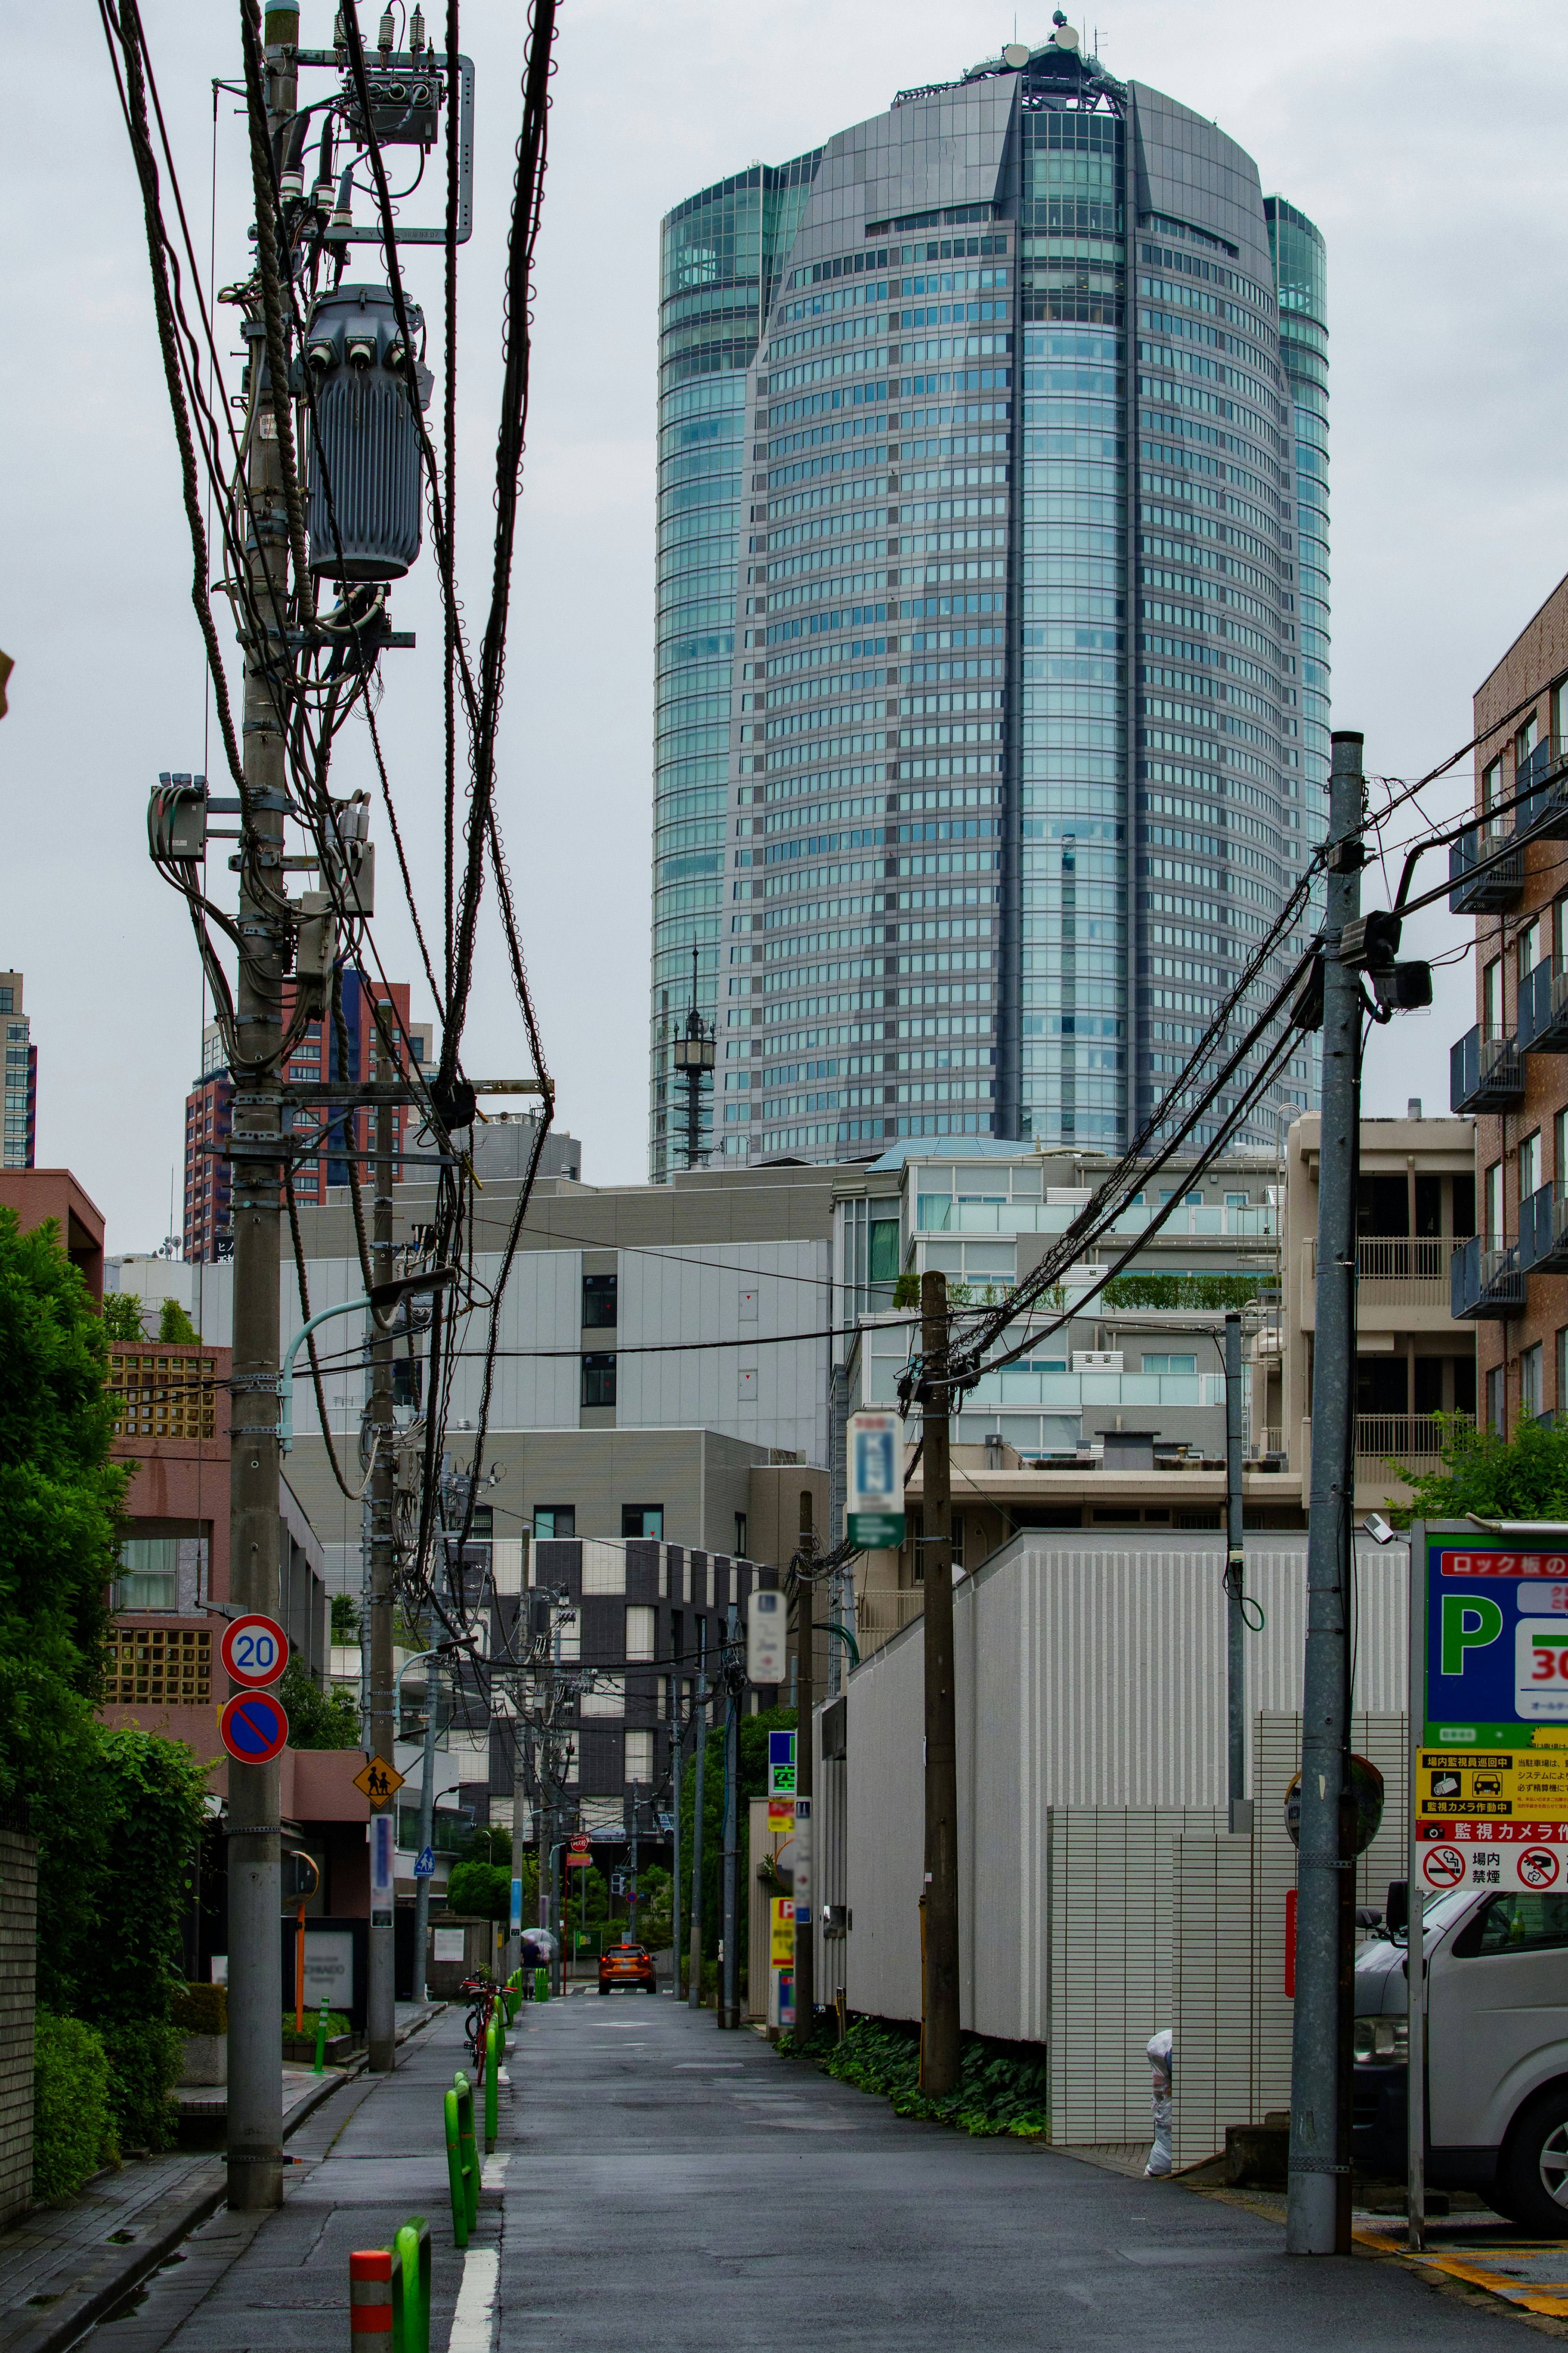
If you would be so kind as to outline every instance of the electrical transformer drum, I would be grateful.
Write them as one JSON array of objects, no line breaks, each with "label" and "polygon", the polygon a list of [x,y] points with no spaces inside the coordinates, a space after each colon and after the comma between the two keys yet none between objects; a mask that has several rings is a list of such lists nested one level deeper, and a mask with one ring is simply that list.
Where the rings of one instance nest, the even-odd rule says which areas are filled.
[{"label": "electrical transformer drum", "polygon": [[[403,342],[389,290],[384,287],[343,284],[317,300],[309,316],[304,340],[305,364],[313,378],[315,429],[310,454],[309,524],[310,569],[321,576],[351,582],[389,581],[405,575],[416,559],[421,543],[421,448],[417,421],[409,400]],[[427,401],[432,380],[426,369],[417,366],[422,408]],[[411,332],[418,332],[422,315],[410,304],[407,313]]]}]

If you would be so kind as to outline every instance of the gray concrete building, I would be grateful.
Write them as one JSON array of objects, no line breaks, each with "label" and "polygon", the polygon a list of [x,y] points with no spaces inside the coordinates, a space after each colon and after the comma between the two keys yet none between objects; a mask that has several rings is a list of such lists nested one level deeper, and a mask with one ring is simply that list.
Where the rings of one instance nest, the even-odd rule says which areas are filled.
[{"label": "gray concrete building", "polygon": [[[1327,813],[1326,341],[1322,237],[1214,121],[1142,83],[1113,79],[1063,23],[1042,47],[1016,44],[954,79],[899,92],[889,110],[779,167],[756,164],[679,203],[663,221],[650,1150],[656,1182],[681,1164],[682,1097],[673,1061],[693,986],[719,1045],[706,1148],[727,1163],[875,1155],[892,1137],[994,1136],[1080,1149],[1121,1148],[1150,1119],[1218,1001],[1300,880]],[[1315,1103],[1313,1048],[1305,1042],[1239,1131],[1241,1144],[1272,1145],[1276,1113]],[[1310,926],[1307,909],[1278,944],[1289,955]]]}]

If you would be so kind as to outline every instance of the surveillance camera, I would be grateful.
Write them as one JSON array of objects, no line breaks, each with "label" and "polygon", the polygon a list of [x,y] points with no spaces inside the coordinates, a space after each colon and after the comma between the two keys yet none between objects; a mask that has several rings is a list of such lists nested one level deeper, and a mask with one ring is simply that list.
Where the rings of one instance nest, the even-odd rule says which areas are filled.
[{"label": "surveillance camera", "polygon": [[1396,1531],[1380,1514],[1373,1513],[1366,1517],[1363,1524],[1364,1532],[1382,1546],[1395,1540]]}]

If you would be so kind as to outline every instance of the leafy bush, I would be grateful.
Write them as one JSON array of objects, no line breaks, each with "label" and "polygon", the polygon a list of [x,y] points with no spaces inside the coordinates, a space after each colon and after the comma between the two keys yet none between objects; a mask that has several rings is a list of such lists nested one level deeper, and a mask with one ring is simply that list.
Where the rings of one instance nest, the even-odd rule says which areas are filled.
[{"label": "leafy bush", "polygon": [[[347,2015],[329,2010],[327,2020],[327,2031],[329,2038],[349,2034],[352,2031],[352,2023]],[[313,2010],[306,2006],[302,2033],[304,2041],[313,2042],[317,2033],[321,2015],[319,2006]],[[290,2042],[300,2039],[296,2030],[294,2010],[290,2010],[282,2013],[282,2031],[284,2039]]]},{"label": "leafy bush", "polygon": [[776,2047],[782,2056],[807,2055],[829,2075],[867,2092],[888,2096],[897,2115],[950,2125],[975,2136],[1042,2137],[1048,2128],[1048,2071],[1043,2052],[1038,2062],[1020,2056],[1015,2049],[973,2034],[963,2037],[959,2087],[953,2094],[939,2100],[926,2097],[919,2088],[919,2029],[900,2022],[863,2016],[853,2019],[842,2042],[815,2046],[803,2055],[793,2035],[782,2035]]},{"label": "leafy bush", "polygon": [[361,1712],[356,1695],[342,1685],[325,1693],[297,1658],[290,1657],[276,1690],[289,1717],[289,1745],[295,1749],[336,1750],[359,1747],[362,1741]]},{"label": "leafy bush", "polygon": [[1411,1506],[1388,1508],[1397,1525],[1407,1526],[1412,1517],[1507,1519],[1560,1521],[1568,1515],[1568,1421],[1522,1420],[1507,1439],[1494,1430],[1479,1428],[1461,1415],[1435,1416],[1442,1431],[1439,1471],[1386,1465],[1414,1489]]},{"label": "leafy bush", "polygon": [[120,2147],[127,2150],[157,2150],[172,2146],[176,2135],[177,2113],[168,2098],[180,2078],[184,2056],[184,2033],[165,2019],[136,2019],[121,2015],[104,2020],[100,2031],[109,2065],[109,2098]]},{"label": "leafy bush", "polygon": [[35,2020],[34,2130],[33,2195],[45,2201],[55,2202],[72,2197],[89,2176],[117,2158],[109,2099],[109,2063],[100,2036],[79,2021],[39,2008]]},{"label": "leafy bush", "polygon": [[221,1984],[187,1983],[176,1989],[171,2000],[170,2022],[184,2035],[223,2035],[227,2031],[226,1987]]},{"label": "leafy bush", "polygon": [[461,1916],[506,1922],[510,1917],[510,1870],[476,1857],[455,1862],[451,1868],[446,1893],[448,1910]]},{"label": "leafy bush", "polygon": [[1137,1307],[1215,1310],[1246,1307],[1262,1290],[1275,1288],[1268,1277],[1238,1274],[1189,1275],[1130,1274],[1114,1278],[1106,1283],[1101,1295],[1106,1305],[1116,1310]]},{"label": "leafy bush", "polygon": [[147,1336],[142,1319],[142,1303],[132,1293],[105,1293],[102,1305],[102,1321],[105,1338],[112,1345],[125,1345],[143,1343]]}]

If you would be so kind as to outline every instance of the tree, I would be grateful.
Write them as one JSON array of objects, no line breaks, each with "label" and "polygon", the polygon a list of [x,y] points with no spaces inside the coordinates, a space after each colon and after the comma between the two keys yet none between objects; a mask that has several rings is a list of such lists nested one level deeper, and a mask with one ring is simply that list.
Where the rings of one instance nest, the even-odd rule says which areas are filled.
[{"label": "tree", "polygon": [[16,1211],[0,1207],[0,1798],[43,1796],[71,1770],[77,1751],[91,1738],[107,1631],[106,1589],[117,1564],[117,1527],[132,1472],[108,1460],[114,1409],[103,1388],[107,1346],[104,1330],[81,1276],[65,1256],[52,1221],[24,1236]]},{"label": "tree", "polygon": [[333,1644],[351,1645],[360,1641],[361,1626],[360,1606],[350,1593],[339,1592],[331,1597],[331,1632]]},{"label": "tree", "polygon": [[1409,1484],[1414,1494],[1410,1506],[1389,1506],[1390,1516],[1404,1527],[1415,1517],[1568,1521],[1568,1423],[1525,1420],[1507,1439],[1496,1430],[1479,1429],[1463,1416],[1437,1415],[1442,1435],[1438,1471],[1406,1468],[1391,1461],[1388,1468]]},{"label": "tree", "polygon": [[110,1345],[121,1345],[145,1343],[146,1337],[141,1301],[132,1294],[121,1293],[105,1293],[102,1309],[102,1321],[105,1337]]},{"label": "tree", "polygon": [[[769,1794],[767,1734],[772,1730],[795,1730],[797,1712],[789,1708],[777,1708],[739,1718],[738,1765],[739,1796],[737,1889],[738,1936],[742,1968],[746,1960],[749,1921],[749,1800]],[[722,1926],[721,1907],[724,1786],[724,1733],[722,1721],[708,1734],[705,1767],[703,1852],[703,1950],[706,1957],[716,1958]],[[687,1764],[681,1792],[681,1846],[684,1883],[681,1901],[689,1905],[689,1862],[694,1818],[695,1757]]]},{"label": "tree", "polygon": [[298,1659],[291,1657],[278,1685],[278,1694],[289,1721],[289,1745],[295,1749],[343,1749],[362,1746],[361,1711],[355,1694],[341,1685],[324,1693]]},{"label": "tree", "polygon": [[198,1345],[201,1338],[184,1307],[173,1297],[165,1297],[162,1303],[158,1338],[163,1345]]}]

